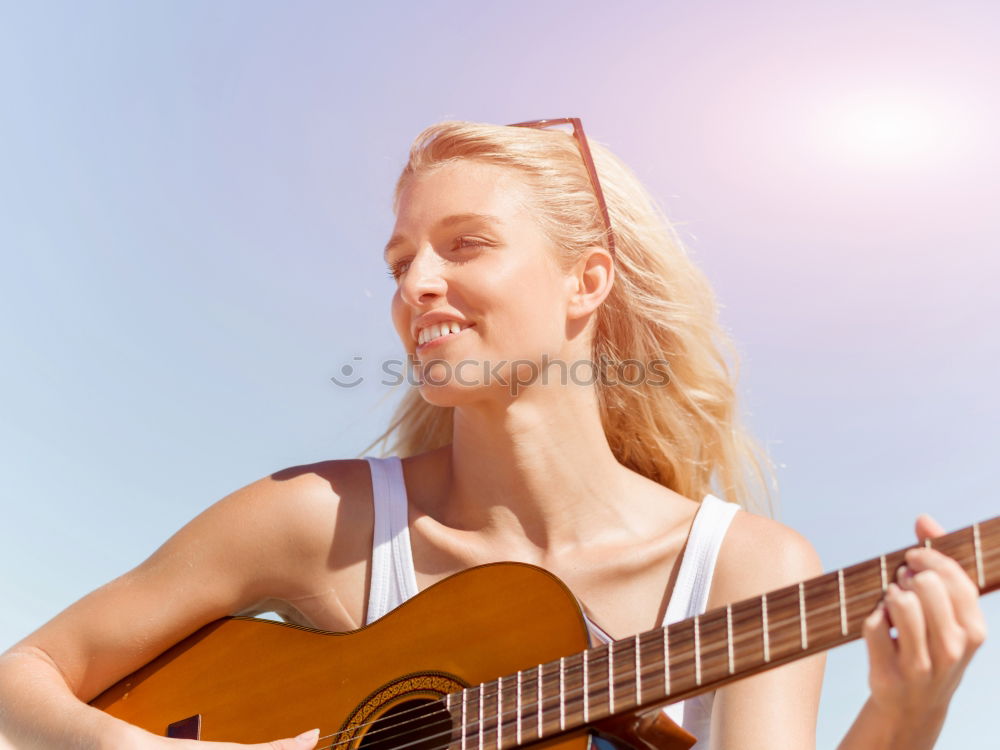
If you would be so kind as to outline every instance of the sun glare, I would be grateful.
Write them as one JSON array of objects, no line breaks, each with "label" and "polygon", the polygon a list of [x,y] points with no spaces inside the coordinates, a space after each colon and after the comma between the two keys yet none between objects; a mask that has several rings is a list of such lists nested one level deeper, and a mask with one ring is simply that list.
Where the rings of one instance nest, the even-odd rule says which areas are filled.
[{"label": "sun glare", "polygon": [[824,139],[832,148],[834,159],[873,168],[898,167],[928,167],[954,159],[967,144],[968,128],[961,115],[950,102],[929,97],[906,97],[886,93],[831,103],[821,126],[826,132]]}]

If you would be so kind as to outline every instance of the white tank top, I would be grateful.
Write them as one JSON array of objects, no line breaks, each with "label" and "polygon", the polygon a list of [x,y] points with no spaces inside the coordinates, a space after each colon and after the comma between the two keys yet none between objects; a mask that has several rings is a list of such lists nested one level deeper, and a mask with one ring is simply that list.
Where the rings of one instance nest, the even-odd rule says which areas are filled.
[{"label": "white tank top", "polygon": [[[365,623],[370,624],[418,593],[409,537],[407,496],[400,457],[366,457],[371,469],[374,504],[374,530],[370,592]],[[697,511],[688,536],[680,566],[663,621],[664,626],[705,613],[715,564],[724,536],[739,506],[708,493]],[[663,708],[671,719],[699,739],[691,750],[708,749],[714,691]],[[586,617],[591,632],[599,641],[610,642],[612,638]]]}]

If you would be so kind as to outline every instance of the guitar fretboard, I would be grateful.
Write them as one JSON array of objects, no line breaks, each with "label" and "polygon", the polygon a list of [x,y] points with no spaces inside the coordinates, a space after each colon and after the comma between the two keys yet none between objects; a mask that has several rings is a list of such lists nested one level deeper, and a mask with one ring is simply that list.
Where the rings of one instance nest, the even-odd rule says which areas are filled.
[{"label": "guitar fretboard", "polygon": [[[836,646],[860,637],[862,621],[876,606],[904,560],[906,548],[871,560],[723,607],[677,623],[589,649],[445,696],[444,703],[453,720],[452,748],[456,750],[503,750],[534,742],[620,714],[678,701],[715,689],[727,683]],[[1000,516],[938,538],[926,544],[957,561],[983,594],[1000,587]]]}]

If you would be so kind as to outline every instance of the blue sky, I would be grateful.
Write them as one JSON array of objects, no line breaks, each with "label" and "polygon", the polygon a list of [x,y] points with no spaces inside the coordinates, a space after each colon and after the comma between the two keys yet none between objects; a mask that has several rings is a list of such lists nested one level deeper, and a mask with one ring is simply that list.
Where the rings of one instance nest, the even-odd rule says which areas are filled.
[{"label": "blue sky", "polygon": [[[987,2],[842,2],[571,3],[559,2],[463,3],[177,2],[9,3],[0,12],[0,240],[5,268],[0,281],[2,503],[0,648],[8,646],[82,595],[140,562],[189,518],[230,491],[286,466],[358,454],[383,428],[396,394],[379,385],[374,361],[400,352],[387,313],[392,288],[379,255],[392,227],[391,190],[411,140],[424,126],[447,117],[500,123],[572,115],[630,164],[671,216],[719,295],[723,321],[741,351],[740,386],[745,417],[780,467],[781,519],[812,539],[829,570],[908,544],[915,514],[930,511],[950,530],[998,514],[998,272],[996,245],[999,9]],[[820,747],[833,747],[866,695],[865,651],[858,643],[830,653],[820,721]],[[939,747],[979,745],[992,704],[992,671],[1000,651],[994,636],[980,652],[956,698]],[[336,389],[328,379],[357,356],[368,381],[354,390]],[[1000,628],[1000,600],[983,600],[992,629]]]}]

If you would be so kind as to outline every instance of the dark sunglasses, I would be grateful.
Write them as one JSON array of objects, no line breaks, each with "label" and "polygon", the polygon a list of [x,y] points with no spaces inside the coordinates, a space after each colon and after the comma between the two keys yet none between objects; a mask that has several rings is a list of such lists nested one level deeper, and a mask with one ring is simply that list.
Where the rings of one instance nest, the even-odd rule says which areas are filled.
[{"label": "dark sunglasses", "polygon": [[607,228],[607,239],[610,252],[614,257],[615,251],[614,236],[603,191],[600,184],[595,166],[583,128],[580,118],[560,118],[558,119],[546,119],[522,122],[507,125],[511,127],[521,127],[544,128],[564,124],[571,124],[573,128],[573,135],[577,141],[581,154],[589,175]]}]

